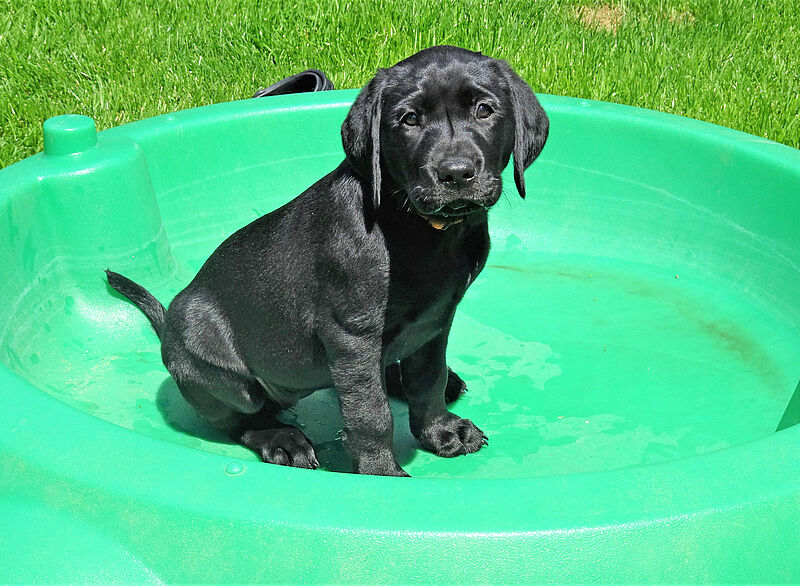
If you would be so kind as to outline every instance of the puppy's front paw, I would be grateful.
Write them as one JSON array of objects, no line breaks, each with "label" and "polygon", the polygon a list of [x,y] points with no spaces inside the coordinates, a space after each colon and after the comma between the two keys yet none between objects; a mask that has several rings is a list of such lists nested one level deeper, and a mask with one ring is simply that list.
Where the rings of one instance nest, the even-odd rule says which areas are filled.
[{"label": "puppy's front paw", "polygon": [[397,465],[393,466],[378,466],[380,467],[363,466],[355,470],[356,474],[361,474],[383,476],[406,477],[410,477],[410,475]]},{"label": "puppy's front paw", "polygon": [[436,418],[423,429],[418,438],[424,448],[442,457],[451,457],[476,452],[484,445],[489,442],[483,432],[468,419],[463,419],[451,413],[447,413],[446,415]]},{"label": "puppy's front paw", "polygon": [[385,476],[408,477],[409,476],[397,463],[392,452],[385,452],[374,454],[365,454],[360,457],[353,457],[354,471],[358,474]]}]

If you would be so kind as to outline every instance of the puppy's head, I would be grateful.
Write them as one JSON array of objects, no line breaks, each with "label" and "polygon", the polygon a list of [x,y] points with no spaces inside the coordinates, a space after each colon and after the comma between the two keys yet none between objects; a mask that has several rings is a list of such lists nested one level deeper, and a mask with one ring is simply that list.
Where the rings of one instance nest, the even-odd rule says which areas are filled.
[{"label": "puppy's head", "polygon": [[547,138],[549,120],[529,86],[504,62],[456,47],[441,46],[423,50],[388,69],[380,70],[358,96],[342,127],[343,144],[347,158],[354,169],[372,182],[374,206],[379,206],[382,187],[419,215],[444,226],[457,222],[467,215],[484,211],[498,200],[502,191],[501,174],[513,153],[515,182],[520,196],[525,197],[524,171],[539,154]]}]

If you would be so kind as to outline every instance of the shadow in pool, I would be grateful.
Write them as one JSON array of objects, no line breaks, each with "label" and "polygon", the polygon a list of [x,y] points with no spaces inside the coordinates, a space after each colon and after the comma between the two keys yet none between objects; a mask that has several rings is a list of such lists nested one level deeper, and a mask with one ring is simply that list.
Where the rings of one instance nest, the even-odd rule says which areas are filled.
[{"label": "shadow in pool", "polygon": [[[351,459],[342,442],[342,421],[337,398],[333,389],[323,389],[302,400],[295,406],[281,413],[280,420],[295,426],[304,432],[314,446],[321,468],[337,472],[352,472]],[[235,445],[228,435],[205,422],[182,397],[172,377],[165,379],[158,389],[157,406],[167,425],[174,430],[211,443]],[[409,463],[420,446],[408,429],[408,406],[402,401],[390,399],[390,405],[395,423],[394,448],[398,463],[403,466]]]},{"label": "shadow in pool", "polygon": [[163,381],[158,390],[156,401],[157,407],[163,417],[166,424],[175,431],[192,436],[205,441],[231,445],[235,444],[228,435],[209,424],[198,415],[182,396],[173,379],[169,377]]}]

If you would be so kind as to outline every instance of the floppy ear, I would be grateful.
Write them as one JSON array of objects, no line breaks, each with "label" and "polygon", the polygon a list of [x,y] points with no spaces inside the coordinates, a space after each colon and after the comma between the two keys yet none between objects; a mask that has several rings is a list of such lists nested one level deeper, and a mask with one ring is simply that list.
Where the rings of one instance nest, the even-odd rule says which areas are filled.
[{"label": "floppy ear", "polygon": [[505,62],[505,75],[510,91],[515,122],[513,154],[514,164],[514,178],[520,197],[525,198],[525,186],[524,171],[539,155],[547,139],[549,128],[549,120],[541,105],[528,84],[513,71]]},{"label": "floppy ear", "polygon": [[380,204],[381,181],[380,134],[383,89],[385,77],[385,70],[381,69],[376,75],[362,90],[357,97],[342,126],[341,131],[343,145],[347,160],[354,169],[362,176],[371,180],[373,190],[372,199],[375,210]]}]

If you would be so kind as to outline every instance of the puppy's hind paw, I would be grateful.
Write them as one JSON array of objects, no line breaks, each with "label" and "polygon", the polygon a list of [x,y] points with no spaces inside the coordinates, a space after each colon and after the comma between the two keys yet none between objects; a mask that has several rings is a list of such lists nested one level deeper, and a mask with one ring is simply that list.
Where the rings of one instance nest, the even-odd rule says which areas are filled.
[{"label": "puppy's hind paw", "polygon": [[245,432],[242,436],[242,443],[257,453],[264,462],[279,465],[310,469],[316,469],[319,465],[313,446],[301,431],[293,427],[287,426],[282,428]]},{"label": "puppy's hind paw", "polygon": [[448,405],[456,400],[467,391],[467,385],[461,378],[461,377],[448,367],[448,377],[445,390],[445,401]]}]

